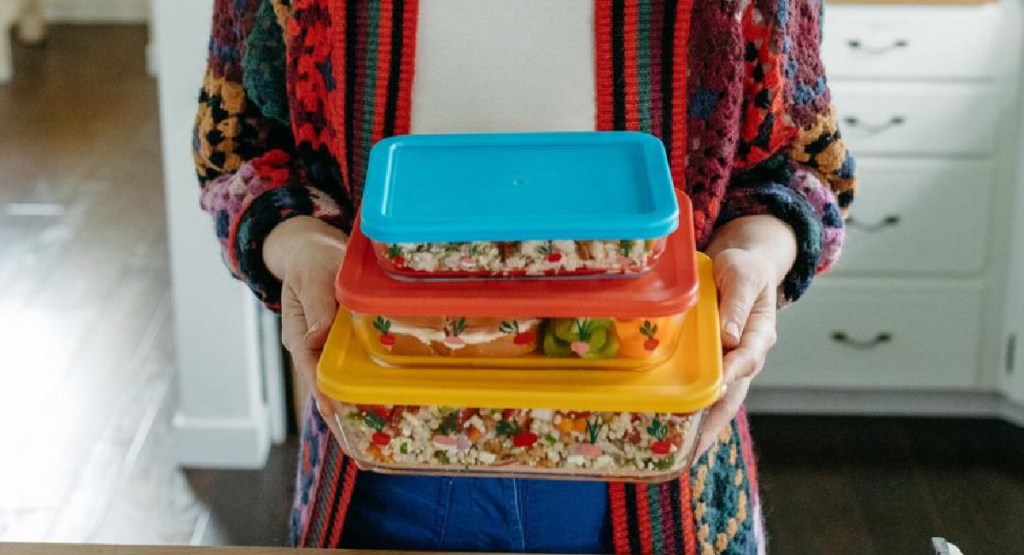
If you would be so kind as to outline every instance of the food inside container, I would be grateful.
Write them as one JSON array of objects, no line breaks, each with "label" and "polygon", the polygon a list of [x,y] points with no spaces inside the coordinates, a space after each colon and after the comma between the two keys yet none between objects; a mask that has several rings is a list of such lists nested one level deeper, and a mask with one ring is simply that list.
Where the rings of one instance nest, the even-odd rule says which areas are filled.
[{"label": "food inside container", "polygon": [[715,291],[708,258],[699,256],[701,286],[697,302],[682,321],[677,348],[670,357],[643,372],[610,372],[597,369],[554,369],[542,373],[525,368],[461,368],[448,364],[454,359],[434,357],[436,365],[428,369],[403,367],[381,368],[359,344],[349,313],[340,310],[319,365],[318,386],[332,401],[337,417],[342,448],[363,469],[390,473],[489,476],[516,476],[654,482],[675,478],[691,463],[704,410],[718,398],[721,390],[721,349]]},{"label": "food inside container", "polygon": [[394,277],[409,279],[439,279],[511,277],[578,277],[639,275],[652,269],[665,250],[667,236],[680,227],[681,209],[677,204],[662,142],[650,135],[632,132],[575,132],[571,133],[537,133],[398,136],[380,141],[371,151],[361,213],[364,230],[383,269]]},{"label": "food inside container", "polygon": [[398,317],[354,313],[353,318],[360,337],[376,357],[398,363],[397,357],[447,357],[483,359],[504,359],[535,356],[582,361],[616,360],[639,361],[659,360],[670,354],[683,317],[674,315],[658,318],[595,318],[587,317],[565,318],[413,317]]},{"label": "food inside container", "polygon": [[651,269],[664,252],[665,238],[643,240],[555,240],[539,241],[398,243],[373,242],[375,253],[381,266],[392,275],[403,278],[512,277],[590,276],[639,274]]},{"label": "food inside container", "polygon": [[[490,367],[598,367],[624,369],[643,368],[672,356],[684,316],[696,300],[698,286],[695,251],[689,235],[679,230],[668,238],[665,259],[650,273],[632,280],[514,280],[404,281],[391,279],[374,260],[369,243],[357,221],[336,286],[337,299],[352,315],[356,335],[373,358],[384,364],[399,366],[436,366],[438,356],[447,359],[445,364]],[[685,196],[680,193],[679,203],[687,204]]]},{"label": "food inside container", "polygon": [[438,406],[344,405],[338,415],[348,448],[365,454],[374,464],[450,468],[497,467],[509,465],[521,472],[559,471],[602,472],[625,472],[637,476],[651,476],[666,472],[679,472],[686,466],[697,434],[693,431],[700,423],[700,414],[559,411],[547,409],[458,409]]}]

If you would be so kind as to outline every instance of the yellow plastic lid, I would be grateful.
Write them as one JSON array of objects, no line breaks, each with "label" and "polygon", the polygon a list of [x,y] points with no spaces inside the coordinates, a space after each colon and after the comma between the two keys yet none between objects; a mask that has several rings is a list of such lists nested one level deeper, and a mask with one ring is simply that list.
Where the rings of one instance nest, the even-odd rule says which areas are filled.
[{"label": "yellow plastic lid", "polygon": [[698,253],[699,294],[696,306],[688,312],[680,334],[678,347],[671,358],[645,371],[597,369],[511,369],[445,368],[441,359],[438,367],[383,367],[374,362],[357,341],[347,310],[339,310],[319,363],[317,379],[319,389],[337,401],[353,404],[388,405],[418,405],[502,409],[507,408],[594,411],[689,413],[708,408],[721,394],[722,358],[716,293],[710,259]]}]

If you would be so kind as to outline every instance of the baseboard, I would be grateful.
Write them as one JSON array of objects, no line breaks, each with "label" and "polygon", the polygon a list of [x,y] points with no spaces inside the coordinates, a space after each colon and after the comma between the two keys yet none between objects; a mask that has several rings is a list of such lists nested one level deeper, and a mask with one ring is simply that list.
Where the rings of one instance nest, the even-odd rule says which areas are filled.
[{"label": "baseboard", "polygon": [[46,20],[50,22],[71,23],[87,22],[92,23],[148,23],[150,16],[150,4],[148,0],[44,0],[43,7]]},{"label": "baseboard", "polygon": [[750,392],[747,401],[748,410],[753,413],[772,414],[799,414],[891,416],[953,417],[968,418],[999,418],[1020,426],[1024,426],[1024,407],[1010,401],[996,393],[960,392],[905,392],[883,391],[815,390],[795,388],[759,388]]},{"label": "baseboard", "polygon": [[1024,406],[1015,402],[1003,399],[1000,413],[1004,420],[1021,427],[1024,428]]},{"label": "baseboard", "polygon": [[260,469],[265,465],[270,445],[270,441],[267,424],[246,420],[204,420],[190,419],[179,413],[174,417],[173,424],[176,457],[179,466],[197,468],[215,468]]}]

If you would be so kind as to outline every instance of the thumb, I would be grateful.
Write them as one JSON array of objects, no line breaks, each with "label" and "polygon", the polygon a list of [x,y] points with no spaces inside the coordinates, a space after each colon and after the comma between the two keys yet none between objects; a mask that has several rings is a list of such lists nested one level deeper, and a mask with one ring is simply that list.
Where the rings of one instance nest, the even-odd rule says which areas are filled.
[{"label": "thumb", "polygon": [[729,349],[736,348],[739,344],[752,309],[760,292],[760,288],[753,276],[743,273],[737,269],[727,269],[718,275],[717,279],[720,295],[720,315],[723,346]]}]

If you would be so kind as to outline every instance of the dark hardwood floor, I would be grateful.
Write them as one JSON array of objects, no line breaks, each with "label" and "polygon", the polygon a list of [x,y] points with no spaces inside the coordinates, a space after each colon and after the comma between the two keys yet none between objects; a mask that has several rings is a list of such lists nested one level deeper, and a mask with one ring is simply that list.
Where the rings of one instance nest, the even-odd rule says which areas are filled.
[{"label": "dark hardwood floor", "polygon": [[[295,440],[274,449],[262,471],[181,470],[173,466],[170,439],[174,353],[171,329],[155,83],[144,71],[145,28],[127,26],[56,26],[43,47],[17,47],[15,82],[0,88],[0,440],[0,541],[280,544],[284,541],[295,463]],[[892,555],[927,553],[928,538],[939,534],[960,545],[966,555],[1010,555],[1024,552],[1024,431],[995,421],[826,418],[760,416],[752,419],[760,460],[760,481],[773,554]]]},{"label": "dark hardwood floor", "polygon": [[926,553],[930,536],[941,536],[958,545],[966,555],[1024,554],[1024,430],[1000,421],[983,420],[755,416],[752,420],[752,431],[758,454],[762,496],[773,552],[783,554],[895,554]]}]

